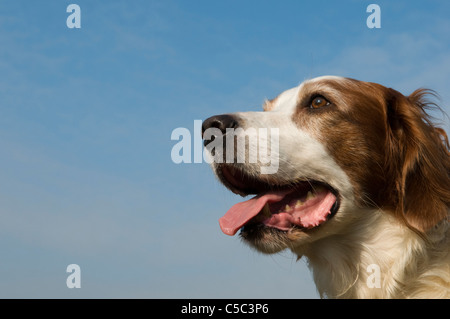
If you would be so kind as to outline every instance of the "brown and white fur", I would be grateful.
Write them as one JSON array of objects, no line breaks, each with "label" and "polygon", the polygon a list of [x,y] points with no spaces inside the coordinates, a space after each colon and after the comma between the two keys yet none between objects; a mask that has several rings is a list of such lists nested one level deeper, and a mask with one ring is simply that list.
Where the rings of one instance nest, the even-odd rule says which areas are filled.
[{"label": "brown and white fur", "polygon": [[[340,205],[335,215],[320,226],[306,231],[295,227],[286,232],[262,228],[257,236],[249,236],[243,231],[240,236],[250,245],[263,253],[275,253],[288,248],[299,257],[306,256],[321,297],[336,298],[450,298],[450,168],[449,145],[446,133],[432,123],[425,110],[434,105],[428,101],[429,91],[420,89],[407,96],[379,84],[332,76],[310,79],[264,103],[264,112],[246,112],[229,114],[233,124],[221,123],[221,119],[205,121],[203,129],[213,126],[268,128],[279,128],[279,169],[275,174],[263,175],[258,169],[258,163],[213,163],[212,167],[221,182],[235,193],[246,196],[244,177],[240,183],[230,182],[221,170],[226,166],[235,166],[248,177],[268,185],[280,185],[293,184],[297,181],[313,180],[325,183],[338,193]],[[379,268],[380,287],[369,285],[372,264]],[[312,108],[311,101],[318,96],[326,100],[327,104]]]}]

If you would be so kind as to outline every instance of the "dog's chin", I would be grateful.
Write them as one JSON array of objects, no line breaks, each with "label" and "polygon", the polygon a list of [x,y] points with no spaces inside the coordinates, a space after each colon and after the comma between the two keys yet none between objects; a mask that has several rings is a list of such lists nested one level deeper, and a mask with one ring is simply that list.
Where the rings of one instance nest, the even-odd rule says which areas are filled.
[{"label": "dog's chin", "polygon": [[303,230],[294,227],[288,231],[284,231],[262,225],[263,224],[255,224],[251,225],[246,225],[241,229],[240,236],[249,246],[260,252],[267,254],[274,254],[286,249],[296,250],[310,241],[311,235]]},{"label": "dog's chin", "polygon": [[[278,197],[285,196],[280,200],[268,201],[259,212],[255,211],[243,225],[238,224],[240,237],[249,245],[262,253],[271,254],[287,249],[295,250],[317,237],[321,237],[320,233],[339,211],[340,201],[339,192],[325,182],[308,178],[298,178],[291,180],[287,180],[275,174],[266,176],[246,173],[253,170],[246,170],[244,165],[217,164],[214,170],[220,181],[231,191],[242,196],[253,195],[256,196],[246,202],[261,200],[272,194],[283,194]],[[300,205],[305,206],[314,213],[314,205],[324,205],[317,197],[329,198],[328,211],[320,215],[317,220],[307,221],[309,217],[303,212],[308,210]],[[304,204],[293,205],[297,202]]]}]

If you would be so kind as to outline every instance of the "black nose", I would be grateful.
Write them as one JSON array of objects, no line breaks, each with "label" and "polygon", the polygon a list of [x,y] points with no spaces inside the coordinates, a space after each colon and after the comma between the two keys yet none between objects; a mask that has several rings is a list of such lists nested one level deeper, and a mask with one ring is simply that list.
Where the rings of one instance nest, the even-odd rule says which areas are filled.
[{"label": "black nose", "polygon": [[[222,114],[224,115],[219,115],[213,116],[205,120],[202,125],[202,137],[203,137],[206,130],[210,128],[217,128],[224,134],[226,133],[226,129],[229,128],[235,128],[238,126],[238,122],[236,118],[234,116],[227,114]],[[213,139],[214,141],[215,136],[212,136],[211,140],[205,140],[204,143],[205,146],[211,142]]]},{"label": "black nose", "polygon": [[235,117],[231,115],[227,114],[223,114],[225,115],[221,115],[213,116],[205,120],[202,125],[202,137],[204,133],[208,128],[218,128],[224,134],[226,133],[226,129],[229,128],[233,128],[237,127],[238,123]]}]

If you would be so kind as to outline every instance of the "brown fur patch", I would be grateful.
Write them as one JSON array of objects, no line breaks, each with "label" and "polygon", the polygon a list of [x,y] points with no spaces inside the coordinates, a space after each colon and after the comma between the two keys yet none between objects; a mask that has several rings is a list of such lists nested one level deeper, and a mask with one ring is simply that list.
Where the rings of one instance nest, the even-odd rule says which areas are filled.
[{"label": "brown fur patch", "polygon": [[[378,207],[392,212],[418,230],[423,231],[427,230],[445,217],[450,203],[450,163],[447,138],[444,131],[434,126],[423,109],[430,104],[424,101],[428,91],[420,90],[415,92],[408,98],[396,91],[377,84],[349,79],[334,80],[324,79],[316,82],[306,82],[299,93],[297,109],[292,120],[302,129],[307,131],[322,143],[338,164],[348,175],[354,188],[355,197],[361,206]],[[317,109],[309,108],[311,99],[320,94],[329,101],[330,105]]]}]

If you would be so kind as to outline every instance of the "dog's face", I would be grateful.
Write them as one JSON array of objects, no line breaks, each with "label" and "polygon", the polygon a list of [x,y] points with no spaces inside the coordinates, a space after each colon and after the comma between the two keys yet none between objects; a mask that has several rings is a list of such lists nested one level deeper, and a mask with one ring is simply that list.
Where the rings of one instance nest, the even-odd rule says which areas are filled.
[{"label": "dog's face", "polygon": [[[402,220],[424,231],[443,217],[446,211],[445,202],[429,216],[420,215],[411,207],[426,204],[417,202],[411,204],[404,195],[407,187],[414,191],[405,181],[415,178],[411,173],[415,154],[414,143],[409,135],[417,123],[407,125],[407,117],[418,117],[417,121],[423,123],[419,109],[413,101],[393,90],[377,84],[338,77],[321,77],[306,81],[297,87],[288,90],[263,105],[264,112],[244,112],[211,117],[204,122],[203,131],[206,147],[216,159],[212,164],[215,174],[223,184],[236,194],[256,196],[232,207],[220,220],[222,230],[229,235],[233,235],[240,229],[242,238],[262,252],[273,253],[289,247],[298,251],[319,239],[348,231],[353,221],[375,208],[390,210]],[[251,161],[248,154],[267,143],[266,155]],[[430,136],[428,143],[438,144],[439,135],[435,131],[425,134]],[[224,139],[212,149],[212,143],[222,133]],[[237,140],[248,140],[245,148],[239,149]],[[267,153],[276,165],[268,169]],[[445,157],[448,164],[448,153],[440,151]],[[222,144],[224,148],[221,154],[218,149]],[[213,133],[208,134],[208,129],[214,129]],[[217,153],[224,160],[217,160]],[[407,206],[411,208],[406,217]]]}]

